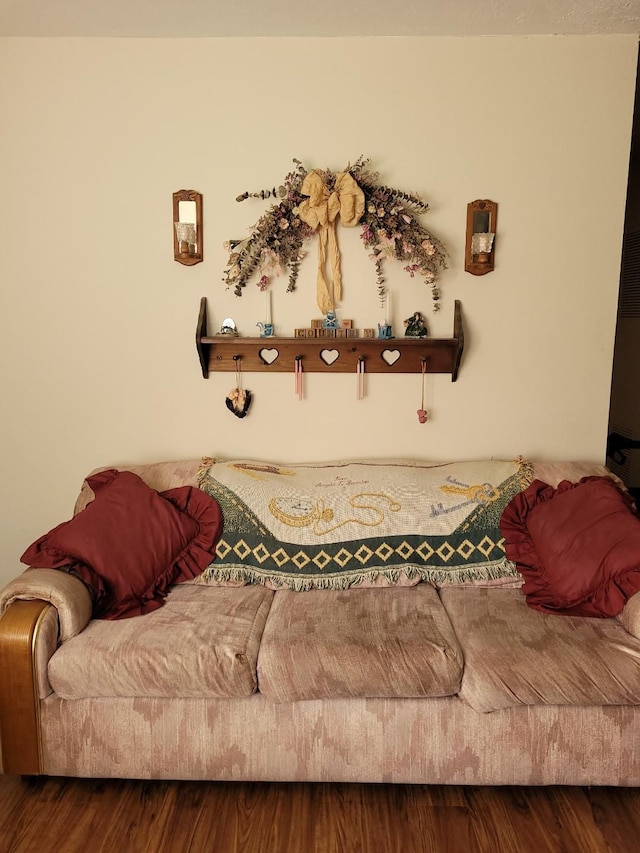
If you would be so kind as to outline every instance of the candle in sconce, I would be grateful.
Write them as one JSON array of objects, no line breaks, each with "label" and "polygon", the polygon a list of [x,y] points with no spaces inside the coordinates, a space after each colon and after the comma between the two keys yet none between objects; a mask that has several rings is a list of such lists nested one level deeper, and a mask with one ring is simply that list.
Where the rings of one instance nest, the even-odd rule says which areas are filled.
[{"label": "candle in sconce", "polygon": [[271,291],[266,289],[265,294],[266,299],[265,320],[265,324],[271,324],[272,321],[271,316]]},{"label": "candle in sconce", "polygon": [[388,290],[385,295],[385,308],[384,325],[391,325],[391,294]]},{"label": "candle in sconce", "polygon": [[180,222],[184,223],[197,224],[196,205],[196,201],[182,200],[178,202],[178,217]]}]

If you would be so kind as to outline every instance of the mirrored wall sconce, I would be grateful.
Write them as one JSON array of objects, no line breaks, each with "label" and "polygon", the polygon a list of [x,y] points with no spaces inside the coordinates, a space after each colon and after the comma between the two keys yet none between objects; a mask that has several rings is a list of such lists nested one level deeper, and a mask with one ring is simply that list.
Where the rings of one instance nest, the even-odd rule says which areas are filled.
[{"label": "mirrored wall sconce", "polygon": [[482,275],[494,270],[495,241],[497,216],[497,203],[486,200],[475,200],[467,205],[467,224],[465,258],[465,270],[474,275]]},{"label": "mirrored wall sconce", "polygon": [[173,220],[174,258],[177,262],[187,265],[193,265],[203,261],[202,238],[202,195],[192,190],[181,190],[173,194]]}]

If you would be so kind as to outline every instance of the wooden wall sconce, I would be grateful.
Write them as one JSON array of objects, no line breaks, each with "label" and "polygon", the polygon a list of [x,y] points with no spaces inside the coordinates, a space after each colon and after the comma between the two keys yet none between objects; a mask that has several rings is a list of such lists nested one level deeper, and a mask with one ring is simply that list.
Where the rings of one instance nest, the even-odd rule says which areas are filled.
[{"label": "wooden wall sconce", "polygon": [[181,190],[173,194],[173,225],[174,259],[178,262],[185,265],[193,265],[203,261],[202,195],[192,190]]},{"label": "wooden wall sconce", "polygon": [[465,270],[474,275],[483,275],[494,270],[495,243],[497,216],[497,203],[486,199],[484,200],[475,200],[467,205],[467,222],[465,260]]}]

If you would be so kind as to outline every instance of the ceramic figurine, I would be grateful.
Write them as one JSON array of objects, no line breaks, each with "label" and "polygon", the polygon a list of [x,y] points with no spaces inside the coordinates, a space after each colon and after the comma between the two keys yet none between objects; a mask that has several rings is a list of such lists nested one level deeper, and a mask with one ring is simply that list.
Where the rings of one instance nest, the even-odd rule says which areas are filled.
[{"label": "ceramic figurine", "polygon": [[274,336],[274,328],[272,323],[265,323],[259,322],[255,325],[260,329],[260,337],[270,337]]},{"label": "ceramic figurine", "polygon": [[335,311],[327,311],[326,315],[322,322],[322,328],[327,329],[339,329],[339,323]]},{"label": "ceramic figurine", "polygon": [[405,336],[410,337],[428,337],[428,332],[424,318],[420,312],[416,311],[413,315],[404,321],[405,329]]},{"label": "ceramic figurine", "polygon": [[223,322],[219,333],[217,334],[221,335],[238,336],[238,334],[235,322],[230,318],[226,318]]}]

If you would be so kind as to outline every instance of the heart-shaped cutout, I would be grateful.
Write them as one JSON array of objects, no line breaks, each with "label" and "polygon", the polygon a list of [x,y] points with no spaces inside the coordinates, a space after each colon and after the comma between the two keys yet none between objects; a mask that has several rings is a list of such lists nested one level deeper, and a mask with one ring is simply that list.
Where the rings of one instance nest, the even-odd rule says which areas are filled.
[{"label": "heart-shaped cutout", "polygon": [[338,359],[340,354],[338,350],[334,349],[324,349],[320,351],[320,357],[324,363],[330,366]]},{"label": "heart-shaped cutout", "polygon": [[384,349],[381,354],[383,359],[389,366],[393,366],[397,362],[401,355],[400,351],[396,349],[392,350],[388,349]]},{"label": "heart-shaped cutout", "polygon": [[274,348],[264,348],[259,350],[259,357],[265,364],[270,365],[274,363],[279,356],[279,351]]}]

